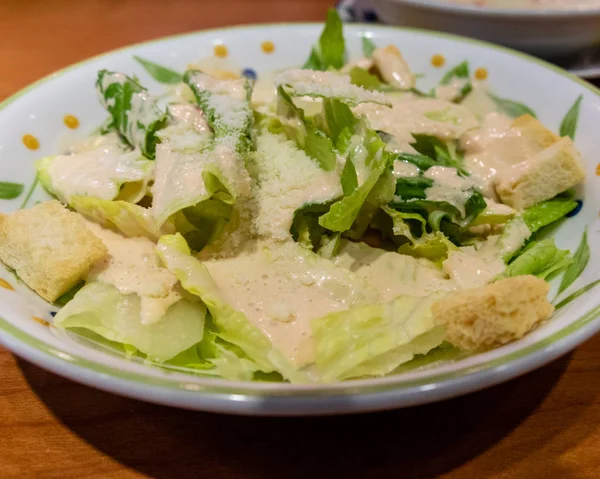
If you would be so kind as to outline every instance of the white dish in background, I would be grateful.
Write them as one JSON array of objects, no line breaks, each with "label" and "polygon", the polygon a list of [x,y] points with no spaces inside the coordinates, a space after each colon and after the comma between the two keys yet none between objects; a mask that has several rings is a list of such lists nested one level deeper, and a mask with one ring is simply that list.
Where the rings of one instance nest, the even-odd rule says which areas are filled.
[{"label": "white dish in background", "polygon": [[467,36],[516,49],[545,58],[556,58],[574,54],[600,42],[600,7],[578,8],[573,3],[573,8],[551,9],[519,9],[482,7],[455,3],[442,0],[371,0],[380,20],[387,24],[435,30]]},{"label": "white dish in background", "polygon": [[[52,307],[22,285],[3,268],[0,272],[0,341],[15,353],[48,370],[91,386],[138,399],[191,409],[247,414],[284,415],[334,414],[394,408],[426,403],[484,388],[532,370],[567,352],[600,330],[600,298],[594,289],[571,302],[544,324],[519,341],[488,352],[433,368],[375,379],[356,380],[327,385],[295,385],[280,383],[237,382],[166,371],[90,346],[50,327]],[[200,32],[133,46],[100,56],[51,75],[0,104],[0,180],[23,183],[26,189],[18,198],[0,202],[0,211],[8,212],[49,197],[39,187],[28,198],[26,193],[35,180],[34,161],[57,151],[64,134],[84,136],[98,126],[106,117],[93,89],[97,71],[105,67],[137,76],[153,92],[162,92],[165,86],[156,83],[132,56],[137,55],[179,71],[195,60],[212,55],[216,44],[221,55],[227,49],[230,64],[254,70],[260,76],[274,70],[302,64],[323,28],[321,24],[297,24],[241,27]],[[561,298],[597,279],[600,266],[600,237],[597,206],[600,202],[600,182],[596,174],[596,159],[600,144],[597,131],[600,120],[600,91],[554,66],[518,53],[472,40],[436,33],[371,25],[349,25],[344,28],[350,56],[360,56],[362,35],[368,35],[377,45],[396,44],[414,71],[421,74],[418,87],[427,90],[437,84],[446,71],[466,59],[474,68],[486,69],[490,86],[500,96],[528,104],[547,127],[557,130],[561,120],[576,98],[582,96],[576,143],[587,162],[587,180],[582,192],[585,201],[579,214],[557,229],[556,240],[559,247],[575,251],[585,227],[589,225],[590,262],[586,270]],[[435,68],[430,61],[434,55],[444,55],[445,68]],[[265,41],[273,42],[274,50],[261,46]]]}]

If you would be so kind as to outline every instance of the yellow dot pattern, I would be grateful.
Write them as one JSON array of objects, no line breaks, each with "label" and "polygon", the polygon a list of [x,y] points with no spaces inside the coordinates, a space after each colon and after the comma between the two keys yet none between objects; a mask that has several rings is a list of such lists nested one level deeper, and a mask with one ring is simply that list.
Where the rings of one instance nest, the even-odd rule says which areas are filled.
[{"label": "yellow dot pattern", "polygon": [[14,287],[4,279],[0,278],[0,287],[4,288],[11,291],[14,291]]},{"label": "yellow dot pattern", "polygon": [[66,115],[63,119],[64,124],[70,129],[74,129],[78,128],[80,124],[78,118],[72,115]]},{"label": "yellow dot pattern", "polygon": [[50,323],[47,321],[43,319],[36,316],[32,316],[32,319],[42,325],[48,327],[46,326],[50,326]]},{"label": "yellow dot pattern", "polygon": [[599,163],[596,168],[596,175],[599,176],[600,176],[600,163]]},{"label": "yellow dot pattern", "polygon": [[476,79],[482,81],[487,79],[488,77],[488,70],[485,68],[479,68],[475,71],[474,75]]},{"label": "yellow dot pattern", "polygon": [[222,44],[218,44],[213,47],[214,54],[215,56],[219,58],[224,58],[228,56],[228,50],[226,46]]},{"label": "yellow dot pattern", "polygon": [[436,54],[431,57],[431,65],[437,68],[443,67],[446,61],[445,57],[440,54]]},{"label": "yellow dot pattern", "polygon": [[275,46],[273,42],[271,41],[265,41],[261,43],[261,48],[263,52],[268,54],[274,52],[275,48]]},{"label": "yellow dot pattern", "polygon": [[39,149],[40,145],[39,141],[37,138],[30,134],[25,134],[22,139],[22,141],[25,146],[26,147],[31,150],[35,150]]}]

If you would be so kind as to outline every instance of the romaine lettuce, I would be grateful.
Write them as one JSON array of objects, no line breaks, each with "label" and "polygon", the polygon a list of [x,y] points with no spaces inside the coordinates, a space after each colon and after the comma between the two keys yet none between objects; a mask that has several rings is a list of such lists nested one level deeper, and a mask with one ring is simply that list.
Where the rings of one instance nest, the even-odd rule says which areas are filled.
[{"label": "romaine lettuce", "polygon": [[140,317],[141,300],[137,294],[123,295],[112,285],[94,282],[87,284],[76,293],[73,299],[66,304],[57,314],[54,319],[56,325],[66,329],[83,328],[94,332],[107,340],[123,344],[138,350],[152,360],[160,362],[168,360],[200,342],[203,337],[206,308],[200,301],[191,301],[187,299],[181,299],[170,306],[165,314],[158,322],[151,324],[142,324]]}]

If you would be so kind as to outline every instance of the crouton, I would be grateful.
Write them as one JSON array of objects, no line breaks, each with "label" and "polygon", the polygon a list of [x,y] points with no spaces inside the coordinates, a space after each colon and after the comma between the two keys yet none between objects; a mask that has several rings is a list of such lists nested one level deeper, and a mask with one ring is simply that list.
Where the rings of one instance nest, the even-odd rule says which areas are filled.
[{"label": "crouton", "polygon": [[436,323],[444,325],[448,342],[464,350],[486,350],[512,341],[522,337],[540,322],[550,317],[554,309],[547,299],[549,284],[534,276],[527,275],[503,279],[482,287],[454,292],[432,305],[432,309]]},{"label": "crouton", "polygon": [[526,138],[529,148],[536,153],[545,149],[560,140],[558,136],[546,128],[541,122],[527,113],[526,115],[521,115],[512,122],[512,127],[516,129],[521,133],[522,137]]},{"label": "crouton", "polygon": [[5,265],[14,270],[21,279],[32,289],[49,302],[53,302],[69,290],[81,279],[85,276],[92,265],[107,254],[107,249],[100,239],[87,228],[81,216],[67,210],[59,201],[49,201],[37,205],[30,209],[18,211],[8,215],[0,214],[0,259]]},{"label": "crouton", "polygon": [[540,202],[550,199],[581,182],[585,177],[585,172],[580,155],[570,138],[564,137],[528,160],[523,161],[512,166],[507,172],[502,174],[496,188],[496,192],[504,203],[521,210]]},{"label": "crouton", "polygon": [[416,84],[414,76],[410,70],[409,66],[396,46],[392,45],[382,48],[378,48],[373,51],[372,56],[373,62],[380,74],[382,79],[389,84],[405,89],[414,88]]}]

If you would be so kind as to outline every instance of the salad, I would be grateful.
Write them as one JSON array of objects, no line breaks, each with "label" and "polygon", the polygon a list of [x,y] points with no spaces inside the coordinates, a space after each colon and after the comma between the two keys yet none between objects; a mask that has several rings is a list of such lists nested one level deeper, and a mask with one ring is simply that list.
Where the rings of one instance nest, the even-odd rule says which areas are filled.
[{"label": "salad", "polygon": [[580,207],[574,188],[585,179],[584,166],[573,141],[579,102],[569,111],[558,136],[539,122],[530,108],[492,94],[483,82],[472,80],[466,61],[448,71],[437,88],[424,93],[396,45],[377,45],[364,37],[364,57],[348,61],[340,18],[331,10],[319,40],[303,67],[281,71],[258,81],[200,66],[178,73],[144,60],[150,74],[169,77],[164,94],[156,97],[127,72],[98,71],[97,96],[107,113],[107,121],[90,137],[36,163],[39,181],[55,199],[0,217],[0,259],[45,300],[60,306],[52,326],[160,367],[234,380],[324,382],[385,375],[483,351],[519,339],[552,315],[548,279],[563,273],[559,289],[565,290],[585,267],[587,246],[585,236],[577,253],[561,250],[544,231]]}]

